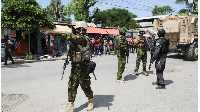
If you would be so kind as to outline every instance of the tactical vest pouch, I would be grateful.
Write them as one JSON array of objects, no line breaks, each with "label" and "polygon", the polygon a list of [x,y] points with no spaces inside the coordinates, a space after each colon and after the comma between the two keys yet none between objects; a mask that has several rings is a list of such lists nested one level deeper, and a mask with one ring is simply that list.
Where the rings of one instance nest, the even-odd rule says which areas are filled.
[{"label": "tactical vest pouch", "polygon": [[80,62],[81,60],[81,53],[80,52],[76,52],[76,62]]}]

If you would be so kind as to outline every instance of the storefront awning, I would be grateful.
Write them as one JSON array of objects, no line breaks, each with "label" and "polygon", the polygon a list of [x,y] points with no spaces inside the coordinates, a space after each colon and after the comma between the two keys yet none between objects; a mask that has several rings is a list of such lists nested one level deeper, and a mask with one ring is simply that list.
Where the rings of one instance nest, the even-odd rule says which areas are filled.
[{"label": "storefront awning", "polygon": [[86,34],[87,33],[93,33],[106,34],[119,34],[119,30],[117,29],[107,29],[92,27],[88,27]]},{"label": "storefront awning", "polygon": [[119,29],[105,29],[108,33],[109,34],[119,34]]},{"label": "storefront awning", "polygon": [[95,33],[104,34],[108,34],[104,29],[100,28],[92,27],[88,27],[86,34],[87,33]]}]

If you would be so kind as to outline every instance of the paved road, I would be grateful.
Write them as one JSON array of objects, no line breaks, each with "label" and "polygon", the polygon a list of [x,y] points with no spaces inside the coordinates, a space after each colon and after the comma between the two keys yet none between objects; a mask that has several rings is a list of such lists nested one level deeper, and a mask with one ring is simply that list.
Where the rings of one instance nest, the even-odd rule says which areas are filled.
[{"label": "paved road", "polygon": [[[157,90],[155,86],[150,84],[157,79],[156,78],[154,64],[151,70],[146,72],[150,74],[147,76],[140,74],[136,77],[133,73],[135,66],[136,58],[136,54],[130,54],[129,60],[124,73],[125,79],[125,83],[123,84],[115,82],[117,70],[117,57],[112,55],[92,58],[92,60],[96,62],[97,66],[95,72],[97,79],[96,81],[91,73],[90,73],[92,84],[91,86],[94,93],[95,107],[94,112],[198,112],[198,61],[191,62],[184,59],[186,57],[175,54],[168,55],[164,76],[167,90]],[[62,109],[64,109],[67,102],[67,89],[70,70],[70,65],[68,65],[65,71],[64,79],[61,81],[62,68],[64,60],[55,60],[57,61],[52,61],[29,63],[1,66],[1,82],[2,104],[2,108],[4,112],[57,112]],[[87,98],[79,85],[75,103],[75,112],[86,112],[87,104]],[[142,72],[142,64],[140,64],[139,72]],[[150,56],[148,52],[148,61],[147,66],[149,63]]]}]

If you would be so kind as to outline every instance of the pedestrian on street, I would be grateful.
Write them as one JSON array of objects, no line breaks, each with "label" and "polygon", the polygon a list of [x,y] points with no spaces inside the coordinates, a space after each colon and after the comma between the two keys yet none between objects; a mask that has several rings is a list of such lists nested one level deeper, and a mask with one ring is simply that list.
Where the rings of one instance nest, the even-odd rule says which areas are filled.
[{"label": "pedestrian on street", "polygon": [[107,42],[108,38],[109,37],[105,36],[104,43],[104,54],[106,57],[108,45],[108,40]]},{"label": "pedestrian on street", "polygon": [[[134,49],[133,52],[134,54],[135,50],[137,54],[137,45],[133,44]],[[136,38],[135,36],[133,41],[136,42]]]},{"label": "pedestrian on street", "polygon": [[145,31],[141,30],[139,32],[139,37],[137,37],[135,42],[133,43],[136,45],[138,45],[138,49],[139,48],[137,53],[136,66],[134,72],[135,75],[138,75],[138,71],[140,63],[141,59],[143,63],[143,70],[142,74],[146,76],[148,76],[148,74],[146,72],[147,55],[147,41],[146,43],[147,39],[143,36],[145,33]]},{"label": "pedestrian on street", "polygon": [[109,56],[110,54],[110,37],[108,37],[107,43],[107,47],[108,49],[107,48],[108,54]]},{"label": "pedestrian on street", "polygon": [[103,54],[103,47],[104,41],[102,35],[100,35],[100,40],[99,49],[102,56]]},{"label": "pedestrian on street", "polygon": [[100,38],[99,40],[97,36],[96,36],[94,41],[95,51],[95,53],[96,57],[99,53],[99,48]]},{"label": "pedestrian on street", "polygon": [[[80,85],[86,96],[87,98],[88,96],[88,103],[87,111],[89,111],[93,110],[94,106],[93,92],[90,85],[91,83],[89,73],[85,70],[87,70],[87,63],[91,62],[90,61],[91,54],[91,46],[92,46],[90,42],[89,37],[86,36],[86,31],[88,28],[87,23],[84,21],[80,21],[76,23],[76,29],[77,35],[73,35],[73,34],[67,37],[67,40],[72,42],[72,46],[70,51],[74,53],[68,53],[70,54],[71,64],[71,73],[69,77],[68,88],[68,101],[66,109],[58,112],[74,112],[74,102],[76,97],[78,85],[79,86],[80,83]],[[68,63],[68,60],[66,60],[66,63]],[[81,55],[85,54],[84,55],[84,56]]]},{"label": "pedestrian on street", "polygon": [[159,38],[156,42],[155,48],[152,54],[153,54],[152,58],[151,59],[151,63],[153,63],[156,59],[155,65],[156,69],[157,81],[152,83],[153,85],[157,85],[159,86],[155,88],[158,89],[166,89],[165,87],[165,83],[163,75],[163,72],[165,68],[166,58],[168,52],[169,46],[169,40],[165,38],[164,37],[166,33],[164,29],[160,29],[157,33],[157,34]]},{"label": "pedestrian on street", "polygon": [[14,44],[10,41],[11,40],[7,38],[10,36],[6,35],[4,36],[5,40],[5,61],[4,65],[7,65],[8,56],[12,62],[12,64],[16,64],[15,63],[11,55],[11,48],[13,45]]},{"label": "pedestrian on street", "polygon": [[134,42],[133,37],[131,37],[130,42],[130,52],[133,53],[133,46]]},{"label": "pedestrian on street", "polygon": [[125,37],[126,31],[126,29],[125,28],[121,28],[120,31],[120,35],[118,35],[116,36],[114,42],[115,40],[114,53],[114,57],[116,53],[117,54],[118,62],[118,67],[117,78],[116,82],[122,83],[126,83],[122,80],[124,80],[124,77],[122,77],[123,72],[124,72],[126,61],[126,55],[129,56],[127,45],[127,41]]}]

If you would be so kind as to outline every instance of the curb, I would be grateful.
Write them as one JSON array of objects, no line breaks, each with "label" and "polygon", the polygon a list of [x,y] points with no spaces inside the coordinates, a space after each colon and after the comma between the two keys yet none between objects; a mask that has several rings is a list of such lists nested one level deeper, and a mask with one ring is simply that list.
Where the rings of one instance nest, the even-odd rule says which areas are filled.
[{"label": "curb", "polygon": [[[51,61],[62,60],[64,59],[60,57],[60,58],[46,59],[37,60],[33,60],[19,59],[14,59],[14,61],[16,64],[19,63],[31,63],[38,62]],[[1,62],[1,65],[5,64],[3,63],[5,62]],[[8,60],[8,65],[10,65],[9,62]]]}]

